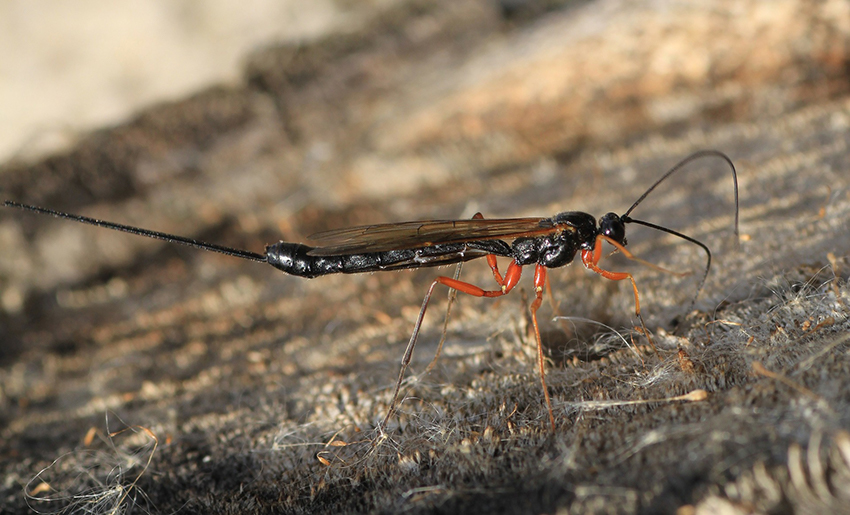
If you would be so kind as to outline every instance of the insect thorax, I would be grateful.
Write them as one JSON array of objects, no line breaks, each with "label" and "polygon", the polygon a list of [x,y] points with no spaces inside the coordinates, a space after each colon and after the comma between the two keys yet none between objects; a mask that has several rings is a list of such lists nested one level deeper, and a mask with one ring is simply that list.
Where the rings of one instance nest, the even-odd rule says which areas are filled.
[{"label": "insect thorax", "polygon": [[592,215],[582,212],[565,212],[554,216],[548,220],[556,230],[551,234],[541,236],[517,238],[512,245],[512,253],[517,264],[522,265],[539,264],[549,268],[560,267],[571,263],[579,249],[583,247],[592,247],[597,233],[596,220]]}]

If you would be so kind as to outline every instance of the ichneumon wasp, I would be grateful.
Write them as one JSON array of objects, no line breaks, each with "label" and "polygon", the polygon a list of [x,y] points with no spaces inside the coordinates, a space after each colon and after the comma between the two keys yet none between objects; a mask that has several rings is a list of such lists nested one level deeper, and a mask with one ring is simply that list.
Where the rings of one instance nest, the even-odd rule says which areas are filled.
[{"label": "ichneumon wasp", "polygon": [[[697,287],[695,298],[703,287],[711,265],[711,252],[705,244],[689,236],[665,227],[630,217],[631,212],[665,180],[694,160],[705,157],[717,157],[728,163],[733,175],[735,207],[735,236],[737,240],[739,220],[737,172],[731,159],[717,150],[703,150],[690,155],[670,169],[645,191],[622,216],[611,212],[598,219],[584,212],[563,212],[548,218],[485,219],[479,214],[467,220],[431,220],[361,226],[321,232],[309,237],[318,247],[281,241],[267,246],[264,254],[213,244],[179,236],[8,201],[5,205],[128,233],[172,242],[268,264],[291,275],[310,278],[336,273],[347,274],[449,265],[485,257],[499,288],[488,290],[452,277],[440,276],[433,281],[424,299],[404,356],[388,411],[378,428],[382,432],[395,410],[401,385],[415,345],[431,295],[438,284],[477,297],[498,297],[507,294],[518,284],[523,266],[535,265],[533,282],[535,297],[530,309],[536,339],[539,373],[551,425],[554,430],[555,422],[545,377],[543,349],[536,314],[541,303],[548,270],[572,263],[577,253],[586,268],[610,280],[630,280],[635,298],[635,312],[648,339],[652,343],[641,313],[639,294],[634,278],[630,273],[605,270],[599,266],[605,241],[629,258],[653,266],[637,258],[626,249],[625,224],[635,223],[676,236],[702,248],[707,256],[706,267]],[[503,276],[497,265],[497,256],[511,259]]]}]

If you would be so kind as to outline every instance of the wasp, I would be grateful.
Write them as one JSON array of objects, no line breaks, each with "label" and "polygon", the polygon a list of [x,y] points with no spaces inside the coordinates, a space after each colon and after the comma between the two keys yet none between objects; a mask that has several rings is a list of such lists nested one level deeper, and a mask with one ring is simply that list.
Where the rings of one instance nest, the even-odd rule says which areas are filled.
[{"label": "wasp", "polygon": [[[307,237],[316,245],[280,241],[266,246],[262,254],[201,241],[185,237],[9,201],[4,206],[17,208],[145,237],[153,238],[268,264],[288,274],[309,279],[336,273],[350,274],[441,266],[485,258],[494,276],[496,288],[488,290],[455,277],[440,276],[434,279],[424,298],[403,358],[389,409],[378,429],[383,431],[395,409],[402,383],[420,332],[425,313],[434,290],[438,284],[475,297],[499,297],[510,293],[518,284],[525,266],[534,266],[533,283],[535,298],[530,307],[537,348],[539,374],[551,426],[554,431],[555,420],[545,378],[544,357],[537,317],[549,269],[569,265],[578,254],[583,265],[589,270],[613,281],[630,280],[634,295],[635,311],[645,335],[650,338],[641,313],[639,292],[633,274],[606,270],[600,266],[605,242],[629,258],[645,263],[627,250],[626,225],[637,224],[670,234],[700,247],[706,253],[707,261],[694,298],[699,294],[711,267],[711,251],[706,245],[692,237],[653,223],[633,218],[629,215],[663,182],[695,159],[717,156],[728,164],[733,176],[735,211],[734,232],[738,238],[739,217],[737,172],[731,159],[724,153],[714,150],[703,150],[690,155],[671,168],[654,183],[621,216],[611,211],[597,220],[592,214],[576,211],[563,212],[547,218],[520,218],[486,219],[479,213],[471,219],[413,221],[360,226],[320,232]],[[499,269],[497,256],[511,259],[503,274]]]}]

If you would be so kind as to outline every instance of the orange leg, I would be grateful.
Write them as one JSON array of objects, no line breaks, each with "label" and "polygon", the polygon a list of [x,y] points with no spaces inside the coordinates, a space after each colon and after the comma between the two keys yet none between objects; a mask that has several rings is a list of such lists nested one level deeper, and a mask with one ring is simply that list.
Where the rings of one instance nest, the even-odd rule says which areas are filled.
[{"label": "orange leg", "polygon": [[[440,340],[437,347],[434,357],[425,370],[423,374],[428,374],[434,367],[441,353],[442,349],[447,337],[447,332],[452,306],[457,296],[457,290],[450,288],[448,295],[447,308]],[[458,281],[463,267],[463,261],[457,264],[455,273],[453,278]],[[478,211],[471,219],[484,219],[484,216]],[[501,285],[501,277],[499,274],[497,280]],[[495,255],[491,258],[495,264]]]},{"label": "orange leg", "polygon": [[534,289],[536,297],[531,306],[530,311],[531,311],[537,346],[539,371],[541,383],[548,411],[552,431],[555,431],[555,422],[550,398],[547,385],[545,379],[545,363],[542,343],[536,313],[542,302],[542,298],[547,276],[547,272],[545,267],[539,264],[535,266],[534,285]]},{"label": "orange leg", "polygon": [[493,273],[496,282],[500,285],[504,284],[504,280],[498,269],[497,259],[495,255],[486,255],[487,262]]},{"label": "orange leg", "polygon": [[[499,282],[501,289],[488,291],[472,284],[461,281],[457,279],[443,276],[437,277],[432,283],[424,299],[412,334],[401,362],[401,367],[388,412],[378,430],[382,433],[395,409],[401,384],[407,368],[412,358],[413,352],[429,302],[435,287],[439,284],[443,284],[455,290],[479,297],[498,297],[506,294],[518,283],[523,269],[513,261],[509,266],[504,278]],[[488,256],[488,262],[492,260]],[[495,256],[492,261],[495,262]]]},{"label": "orange leg", "polygon": [[[401,363],[401,367],[388,412],[379,427],[379,431],[383,431],[395,410],[401,385],[407,368],[411,360],[414,347],[418,337],[427,307],[434,289],[439,284],[445,285],[452,289],[477,297],[498,297],[509,293],[519,281],[523,268],[515,262],[511,262],[503,278],[498,270],[495,256],[486,257],[501,289],[495,290],[485,290],[475,285],[453,278],[441,276],[433,281],[424,299],[409,342]],[[536,298],[531,308],[538,349],[538,359],[543,387],[552,427],[555,427],[551,403],[544,379],[544,361],[541,341],[536,316],[536,312],[542,301],[543,288],[546,280],[545,268],[538,265],[535,271],[535,288]]]},{"label": "orange leg", "polygon": [[630,273],[622,272],[614,272],[602,269],[597,265],[602,256],[602,241],[607,241],[623,253],[628,259],[639,260],[620,244],[614,240],[604,235],[598,235],[595,242],[593,250],[582,250],[581,255],[582,261],[586,268],[608,279],[617,281],[627,279],[631,282],[633,289],[635,300],[635,312],[641,324],[642,329],[655,353],[659,354],[647,329],[643,318],[641,314],[639,295],[635,280]]},{"label": "orange leg", "polygon": [[[542,303],[542,299],[547,277],[546,268],[539,264],[535,266],[534,285],[535,299],[530,308],[537,346],[539,372],[552,430],[555,430],[555,422],[547,385],[545,381],[545,362],[542,344],[536,313]],[[486,291],[476,286],[447,278],[441,277],[436,281],[468,294],[481,297],[494,297],[506,294],[515,286],[520,277],[521,267],[514,262],[509,265],[503,280],[497,268],[495,256],[489,255],[487,259],[498,283],[502,286],[501,290],[495,291]]]}]

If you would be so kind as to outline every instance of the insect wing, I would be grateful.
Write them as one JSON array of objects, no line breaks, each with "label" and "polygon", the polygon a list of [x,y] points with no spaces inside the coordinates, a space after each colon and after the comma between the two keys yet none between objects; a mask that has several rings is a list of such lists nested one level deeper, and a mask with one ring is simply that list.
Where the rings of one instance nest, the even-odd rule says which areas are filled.
[{"label": "insect wing", "polygon": [[310,255],[327,256],[419,248],[448,243],[460,243],[493,239],[511,239],[519,237],[543,235],[554,231],[554,226],[549,218],[510,218],[504,219],[430,220],[360,226],[316,233],[307,238],[320,246],[309,252]]}]

